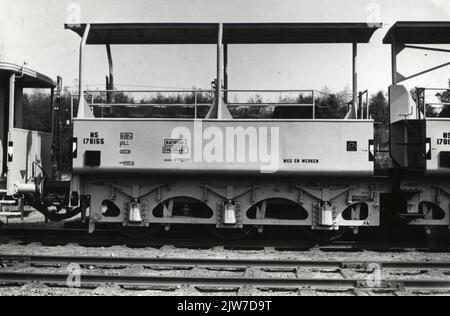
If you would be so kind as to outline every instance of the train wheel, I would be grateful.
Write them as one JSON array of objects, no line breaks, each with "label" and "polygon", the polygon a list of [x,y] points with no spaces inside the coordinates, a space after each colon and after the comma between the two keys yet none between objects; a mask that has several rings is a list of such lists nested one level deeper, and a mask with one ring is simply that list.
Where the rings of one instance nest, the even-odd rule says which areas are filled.
[{"label": "train wheel", "polygon": [[248,229],[224,229],[213,227],[208,227],[208,229],[211,233],[213,235],[217,238],[223,240],[231,241],[244,239],[248,234],[249,236],[250,230]]},{"label": "train wheel", "polygon": [[142,239],[147,239],[156,235],[162,230],[162,226],[160,225],[150,225],[150,227],[123,227],[120,229],[120,233],[125,237],[131,239],[137,240]]},{"label": "train wheel", "polygon": [[335,231],[317,230],[313,230],[309,228],[302,228],[302,233],[308,238],[316,242],[323,243],[331,243],[336,241],[340,239],[345,235],[346,231],[346,230],[342,229]]}]

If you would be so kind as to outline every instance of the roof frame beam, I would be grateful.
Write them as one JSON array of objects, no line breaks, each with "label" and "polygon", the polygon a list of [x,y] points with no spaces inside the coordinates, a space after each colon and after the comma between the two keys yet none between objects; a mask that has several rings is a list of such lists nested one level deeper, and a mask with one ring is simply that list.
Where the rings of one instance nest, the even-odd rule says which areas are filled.
[{"label": "roof frame beam", "polygon": [[[365,23],[223,23],[223,44],[304,44],[333,43],[365,43],[369,42],[374,32],[383,26],[380,24],[369,26]],[[96,24],[90,24],[91,30],[87,43],[89,45],[102,45],[108,43],[112,45],[127,45],[138,44],[142,45],[183,44],[216,44],[216,29],[220,23],[136,23]],[[75,26],[66,24],[66,28],[71,30],[82,36],[87,24],[82,24]]]},{"label": "roof frame beam", "polygon": [[423,75],[443,68],[449,66],[450,62],[445,63],[425,70],[409,76],[405,76],[398,72],[397,63],[398,55],[405,49],[411,49],[431,51],[444,52],[450,53],[450,50],[437,48],[413,45],[403,44],[398,44],[394,39],[391,44],[392,48],[392,66],[393,84],[398,84],[403,82]]},{"label": "roof frame beam", "polygon": [[407,77],[398,72],[398,67],[397,63],[399,54],[405,49],[411,49],[429,51],[450,53],[450,49],[422,46],[425,45],[441,45],[450,44],[450,22],[446,21],[438,22],[432,21],[413,22],[410,21],[406,22],[396,22],[387,33],[383,40],[383,43],[391,45],[392,71],[392,84],[395,85],[405,81],[434,71],[450,65],[450,62],[430,68]]},{"label": "roof frame beam", "polygon": [[405,48],[420,50],[432,51],[439,52],[445,52],[450,53],[450,50],[448,49],[435,48],[422,46],[412,45],[404,45]]},{"label": "roof frame beam", "polygon": [[417,73],[408,77],[401,76],[401,77],[402,78],[395,83],[400,83],[406,81],[420,76],[437,70],[445,67],[450,65],[450,62],[448,62],[441,65],[427,69],[427,70]]}]

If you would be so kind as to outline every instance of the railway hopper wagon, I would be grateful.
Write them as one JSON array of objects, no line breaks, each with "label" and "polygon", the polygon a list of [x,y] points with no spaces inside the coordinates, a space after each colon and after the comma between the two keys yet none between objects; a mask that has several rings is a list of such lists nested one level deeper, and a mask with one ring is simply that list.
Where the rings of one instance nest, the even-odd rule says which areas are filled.
[{"label": "railway hopper wagon", "polygon": [[431,72],[449,66],[449,62],[411,75],[402,75],[398,69],[397,63],[402,52],[414,50],[429,52],[450,53],[449,49],[441,46],[450,44],[450,22],[398,22],[389,31],[384,39],[385,44],[391,45],[392,51],[392,85],[389,89],[390,109],[390,152],[395,165],[395,171],[396,175],[393,188],[394,198],[401,203],[395,203],[392,210],[396,212],[411,225],[425,226],[429,228],[439,226],[448,227],[450,222],[449,216],[450,210],[450,133],[450,97],[449,88],[419,87],[412,92],[407,89],[402,83]]},{"label": "railway hopper wagon", "polygon": [[[374,122],[369,116],[368,105],[363,103],[357,84],[357,67],[358,45],[369,41],[375,31],[382,26],[353,23],[279,24],[84,24],[66,27],[81,36],[79,104],[74,121],[74,144],[70,207],[79,208],[89,216],[90,232],[100,223],[119,223],[124,226],[151,229],[158,226],[169,230],[173,224],[202,224],[225,236],[238,234],[253,226],[261,231],[267,226],[300,226],[317,233],[331,234],[350,228],[357,232],[360,227],[380,226],[380,195],[390,191],[388,180],[374,176]],[[312,90],[284,91],[272,90],[229,90],[228,51],[230,46],[243,44],[346,44],[352,53],[353,99],[344,118],[324,119],[316,116],[316,105],[319,92]],[[192,101],[158,103],[154,101],[118,98],[125,93],[136,94],[154,93],[158,91],[121,91],[114,89],[113,58],[114,45],[168,45],[173,44],[211,44],[217,47],[217,73],[212,91],[191,90]],[[85,50],[90,45],[105,45],[109,63],[108,86],[107,91],[85,91]],[[239,93],[248,95],[292,93],[297,96],[293,99],[279,97],[276,101],[240,102],[234,95]],[[152,109],[154,115],[129,115],[130,111],[143,107]],[[258,109],[259,117],[245,116],[253,109]],[[122,108],[128,108],[127,116],[123,114]]]},{"label": "railway hopper wagon", "polygon": [[[350,229],[357,233],[361,228],[383,226],[385,213],[393,214],[410,226],[423,226],[429,233],[433,227],[449,227],[450,223],[450,109],[450,89],[420,88],[410,92],[402,82],[449,65],[448,63],[406,77],[398,72],[397,59],[405,49],[450,52],[444,48],[429,45],[450,44],[449,22],[398,22],[387,33],[384,43],[392,46],[392,84],[389,88],[390,120],[390,155],[394,164],[386,176],[379,176],[374,167],[376,146],[369,102],[363,100],[369,94],[358,90],[358,45],[367,43],[381,26],[355,23],[201,24],[172,23],[154,24],[83,24],[65,26],[81,37],[78,104],[73,105],[73,171],[70,181],[58,181],[52,169],[52,148],[54,126],[57,104],[52,110],[53,90],[60,91],[61,81],[56,84],[49,78],[20,66],[0,62],[0,172],[0,212],[16,214],[28,206],[43,213],[50,220],[62,220],[79,215],[89,223],[90,233],[99,225],[119,225],[124,231],[155,232],[162,228],[170,230],[173,225],[205,225],[220,238],[240,238],[253,228],[262,233],[265,227],[298,226],[313,238],[332,241]],[[229,49],[232,45],[263,45],[286,44],[346,44],[352,53],[352,98],[341,118],[321,118],[321,92],[313,90],[234,90],[229,88]],[[153,90],[117,90],[114,84],[114,45],[180,45],[216,45],[216,74],[210,90],[157,91]],[[85,88],[87,60],[86,50],[89,45],[105,46],[109,67],[106,90],[89,91]],[[30,114],[37,105],[33,100],[49,108],[48,116],[37,120]],[[26,89],[48,91],[49,97],[37,98]],[[40,121],[51,121],[49,129],[41,130]]]}]

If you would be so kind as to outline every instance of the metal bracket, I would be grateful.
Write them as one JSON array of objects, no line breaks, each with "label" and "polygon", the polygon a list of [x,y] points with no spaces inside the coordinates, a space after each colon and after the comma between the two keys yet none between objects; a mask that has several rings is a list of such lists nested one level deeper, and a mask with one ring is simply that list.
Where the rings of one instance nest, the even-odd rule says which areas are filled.
[{"label": "metal bracket", "polygon": [[313,206],[312,227],[312,229],[319,230],[338,230],[339,228],[340,227],[336,224],[337,214],[338,216],[336,206],[332,203],[331,202],[329,207],[332,209],[332,214],[333,224],[330,226],[325,226],[320,224],[320,221],[321,211],[322,213],[325,206],[323,206],[319,203],[315,203]]},{"label": "metal bracket", "polygon": [[163,203],[164,210],[163,211],[163,217],[166,218],[172,218],[173,214],[174,203],[174,199],[170,199],[167,207],[165,203]]},{"label": "metal bracket", "polygon": [[251,191],[251,201],[254,202],[256,195],[256,191],[259,187],[256,185],[252,185],[251,187],[241,188],[236,188],[233,186],[228,186],[224,188],[223,187],[217,188],[219,187],[212,187],[205,183],[201,186],[204,190],[204,201],[208,201],[208,195],[209,191],[224,199],[233,201],[238,198],[243,196]]},{"label": "metal bracket", "polygon": [[[138,227],[145,226],[149,226],[149,222],[148,213],[149,209],[147,200],[141,200],[139,204],[140,204],[140,213],[142,220],[142,222],[136,224],[125,221],[123,224],[125,226]],[[127,201],[124,204],[124,214],[125,218],[129,218],[130,206],[131,202]]]},{"label": "metal bracket", "polygon": [[407,120],[409,116],[413,116],[414,112],[414,107],[411,107],[410,112],[411,113],[405,113],[397,115],[405,118],[403,119],[406,120]]},{"label": "metal bracket", "polygon": [[371,284],[367,281],[357,281],[356,284],[356,288],[373,289],[383,289],[400,290],[400,291],[405,289],[405,287],[404,283],[395,281],[389,282],[384,281],[382,282],[373,282],[376,284]]},{"label": "metal bracket", "polygon": [[90,235],[91,234],[95,231],[95,222],[91,221],[89,223],[89,227],[88,231]]},{"label": "metal bracket", "polygon": [[[104,186],[111,186],[111,199],[115,199],[116,195],[115,189],[130,198],[138,200],[158,190],[157,200],[161,200],[162,198],[161,188],[165,187],[165,184],[159,184],[155,186],[151,187],[146,187],[140,188],[138,184],[131,187],[120,186],[113,183],[94,182],[93,185]],[[145,193],[140,193],[143,191]]]},{"label": "metal bracket", "polygon": [[22,222],[24,219],[24,205],[25,207],[23,196],[20,196],[18,199],[18,203],[19,207],[18,207],[21,217]]},{"label": "metal bracket", "polygon": [[[341,265],[341,269],[353,269],[353,270],[357,269],[361,269],[366,270],[369,268],[370,264],[371,263],[363,262],[342,262]],[[377,264],[381,270],[382,269],[382,265],[377,263]]]},{"label": "metal bracket", "polygon": [[324,202],[330,202],[335,199],[342,195],[351,190],[350,186],[345,188],[339,189],[330,189],[326,188],[318,189],[314,189],[304,188],[299,185],[295,187],[300,190],[302,200],[303,198],[303,192],[307,193],[308,194],[318,200]]},{"label": "metal bracket", "polygon": [[227,225],[223,224],[223,220],[224,212],[226,205],[226,203],[222,202],[218,202],[217,207],[217,218],[216,227],[219,228],[224,228],[235,229],[237,228],[242,229],[243,227],[243,217],[241,213],[241,204],[238,202],[235,203],[236,225]]},{"label": "metal bracket", "polygon": [[303,205],[304,202],[303,197],[303,191],[302,187],[298,186],[295,187],[297,188],[299,192],[297,193],[299,194],[298,201],[300,205]]},{"label": "metal bracket", "polygon": [[256,219],[257,219],[261,220],[266,218],[267,202],[267,200],[266,200],[262,202],[261,207],[257,206]]}]

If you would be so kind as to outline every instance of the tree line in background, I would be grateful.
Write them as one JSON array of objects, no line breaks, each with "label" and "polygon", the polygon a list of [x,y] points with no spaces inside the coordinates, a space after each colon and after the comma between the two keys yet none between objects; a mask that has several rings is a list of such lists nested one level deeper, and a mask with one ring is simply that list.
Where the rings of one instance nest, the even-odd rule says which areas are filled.
[{"label": "tree line in background", "polygon": [[33,89],[32,93],[24,93],[23,98],[24,117],[23,122],[23,128],[28,130],[32,130],[46,132],[50,133],[52,129],[51,100],[51,95],[44,90],[38,89]]},{"label": "tree line in background", "polygon": [[[436,97],[443,103],[450,104],[450,90],[448,90],[446,91],[440,92],[436,94]],[[438,117],[450,117],[450,106],[444,106],[439,113]]]}]

